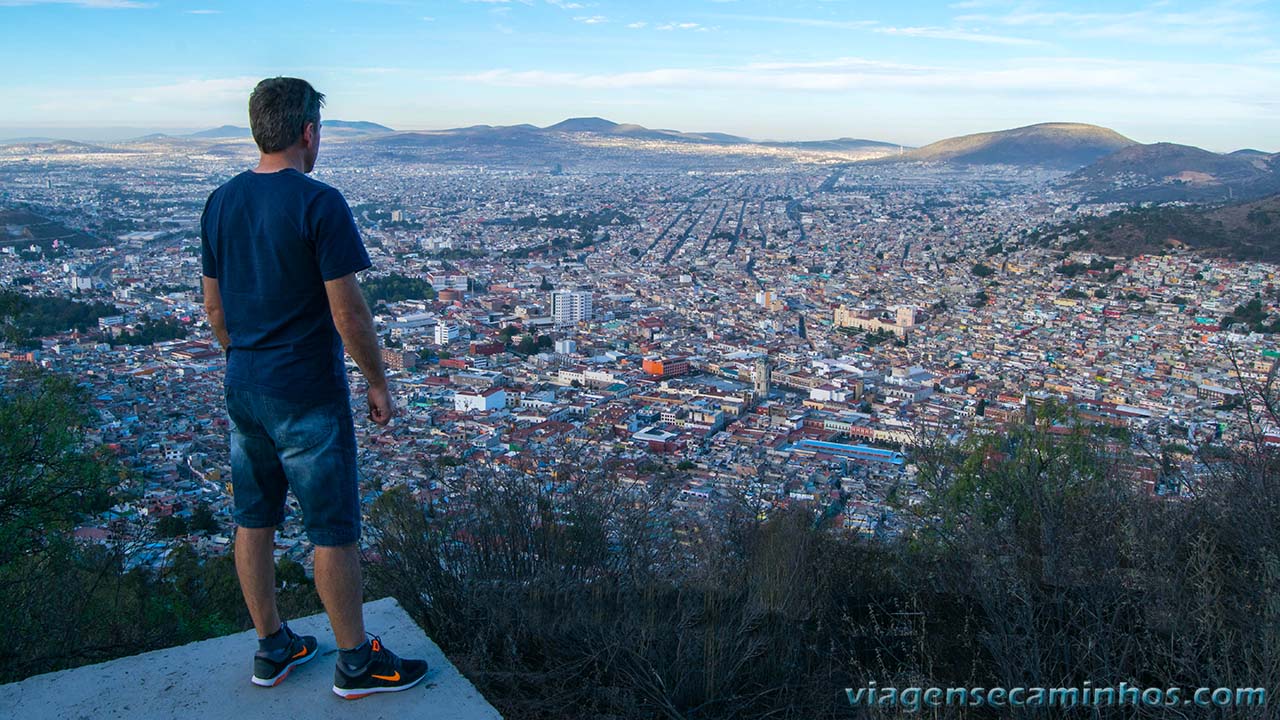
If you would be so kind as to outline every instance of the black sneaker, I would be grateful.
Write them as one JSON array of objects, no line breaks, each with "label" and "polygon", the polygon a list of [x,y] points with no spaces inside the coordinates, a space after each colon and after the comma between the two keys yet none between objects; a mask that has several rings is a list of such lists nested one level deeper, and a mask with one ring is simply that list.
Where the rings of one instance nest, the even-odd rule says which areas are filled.
[{"label": "black sneaker", "polygon": [[293,667],[309,661],[316,655],[317,641],[314,636],[300,636],[295,633],[282,621],[282,627],[290,638],[290,643],[286,647],[271,652],[259,650],[255,652],[254,663],[254,672],[251,680],[256,685],[264,687],[274,687],[285,679]]},{"label": "black sneaker", "polygon": [[382,644],[377,636],[373,636],[371,643],[371,659],[365,666],[349,674],[340,659],[335,668],[333,692],[346,699],[356,699],[375,693],[402,691],[412,687],[424,678],[428,670],[427,661],[399,658]]}]

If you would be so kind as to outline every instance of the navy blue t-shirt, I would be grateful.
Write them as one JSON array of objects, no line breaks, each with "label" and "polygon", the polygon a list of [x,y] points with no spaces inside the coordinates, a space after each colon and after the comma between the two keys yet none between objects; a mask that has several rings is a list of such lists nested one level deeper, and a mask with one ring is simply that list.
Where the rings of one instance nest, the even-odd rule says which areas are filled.
[{"label": "navy blue t-shirt", "polygon": [[290,168],[272,173],[243,172],[216,189],[208,199],[201,220],[202,274],[218,280],[230,341],[224,385],[291,400],[315,400],[343,398],[349,392],[343,356],[343,344],[332,319],[324,282],[368,268],[371,264],[346,200],[338,190]]}]

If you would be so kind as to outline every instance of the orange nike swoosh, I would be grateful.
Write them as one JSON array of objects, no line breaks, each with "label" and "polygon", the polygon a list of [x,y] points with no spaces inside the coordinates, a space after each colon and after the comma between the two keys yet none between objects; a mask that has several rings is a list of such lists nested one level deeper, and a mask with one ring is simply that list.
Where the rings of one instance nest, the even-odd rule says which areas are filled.
[{"label": "orange nike swoosh", "polygon": [[303,647],[298,653],[294,655],[291,659],[299,658],[307,654],[307,648]]},{"label": "orange nike swoosh", "polygon": [[372,678],[393,682],[400,680],[400,675],[397,670],[392,676],[371,675]]}]

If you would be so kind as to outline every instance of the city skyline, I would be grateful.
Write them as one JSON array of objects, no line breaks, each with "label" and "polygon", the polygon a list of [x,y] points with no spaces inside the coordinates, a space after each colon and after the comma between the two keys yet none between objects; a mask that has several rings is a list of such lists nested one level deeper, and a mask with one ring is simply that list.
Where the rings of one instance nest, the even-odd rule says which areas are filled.
[{"label": "city skyline", "polygon": [[[1260,2],[1072,4],[978,0],[905,6],[751,0],[637,4],[578,0],[485,0],[434,2],[363,0],[317,4],[273,3],[269,9],[242,2],[143,2],[132,0],[0,0],[0,57],[11,70],[0,89],[10,100],[0,118],[0,136],[49,135],[79,139],[121,139],[136,130],[182,132],[229,124],[246,125],[245,98],[258,78],[279,74],[305,76],[330,97],[325,117],[379,122],[401,130],[529,123],[545,126],[571,116],[597,116],[654,127],[727,132],[758,139],[799,140],[854,136],[915,146],[957,135],[1052,121],[1084,122],[1110,127],[1141,142],[1172,141],[1224,152],[1245,147],[1280,150],[1280,58],[1274,9]],[[264,33],[285,17],[295,30],[266,40]]]}]

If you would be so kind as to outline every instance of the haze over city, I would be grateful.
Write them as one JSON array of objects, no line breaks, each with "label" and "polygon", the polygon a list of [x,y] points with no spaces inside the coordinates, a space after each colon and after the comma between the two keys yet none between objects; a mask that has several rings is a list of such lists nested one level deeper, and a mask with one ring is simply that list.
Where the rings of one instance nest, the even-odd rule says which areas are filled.
[{"label": "haze over city", "polygon": [[[7,71],[1,83],[0,137],[43,136],[114,141],[155,131],[188,132],[225,124],[245,124],[244,96],[258,78],[276,74],[304,76],[329,95],[328,117],[374,121],[399,129],[436,129],[481,124],[550,124],[569,116],[601,116],[647,126],[789,140],[858,137],[916,146],[955,135],[1050,121],[1084,122],[1111,127],[1142,142],[1172,141],[1221,151],[1280,148],[1280,33],[1275,6],[1262,2],[1005,2],[998,0],[914,3],[746,0],[642,3],[576,0],[349,0],[341,2],[146,2],[138,0],[6,0],[0,3],[0,59]],[[296,31],[265,36],[263,27],[287,17]]]}]

